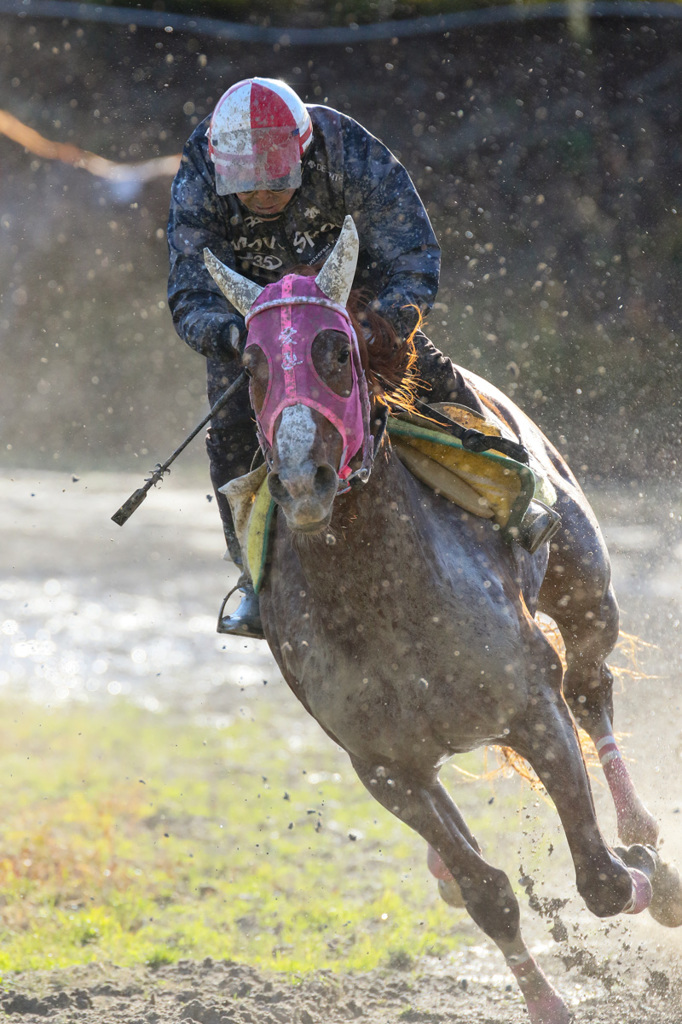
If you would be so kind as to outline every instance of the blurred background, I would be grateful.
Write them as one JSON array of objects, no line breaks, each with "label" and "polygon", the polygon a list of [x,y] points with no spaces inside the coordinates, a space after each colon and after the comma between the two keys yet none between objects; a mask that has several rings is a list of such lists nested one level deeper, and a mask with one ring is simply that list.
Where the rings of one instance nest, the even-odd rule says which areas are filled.
[{"label": "blurred background", "polygon": [[[174,156],[232,82],[249,75],[284,77],[307,101],[329,103],[356,118],[394,150],[420,189],[443,249],[442,287],[427,327],[435,342],[459,363],[487,377],[515,398],[569,456],[581,479],[676,476],[682,412],[680,405],[680,272],[682,257],[682,21],[669,17],[544,18],[392,36],[398,15],[431,13],[427,4],[336,5],[327,18],[315,3],[270,5],[268,18],[258,6],[207,5],[214,22],[179,20],[157,12],[158,26],[0,13],[0,101],[6,111],[44,137],[122,163]],[[167,253],[165,231],[171,174],[145,182],[116,182],[38,155],[0,134],[0,446],[7,466],[136,468],[163,459],[205,412],[203,362],[175,336],[165,302]],[[212,38],[216,12],[244,18],[248,39]],[[354,42],[371,14],[382,39]],[[182,459],[204,460],[200,441]],[[286,44],[306,27],[309,42]],[[293,35],[277,31],[277,22],[295,26]],[[321,43],[309,29],[328,25]],[[328,26],[341,23],[332,43]]]}]

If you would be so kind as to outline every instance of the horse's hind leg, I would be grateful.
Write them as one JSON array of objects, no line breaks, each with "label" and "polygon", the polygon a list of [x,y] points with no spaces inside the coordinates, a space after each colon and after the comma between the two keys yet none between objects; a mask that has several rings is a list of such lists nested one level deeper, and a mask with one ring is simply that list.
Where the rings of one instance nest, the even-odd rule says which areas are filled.
[{"label": "horse's hind leg", "polygon": [[659,824],[639,799],[613,735],[613,677],[606,661],[617,641],[619,633],[619,611],[611,583],[610,563],[601,532],[588,507],[584,508],[565,492],[559,500],[558,509],[562,514],[563,527],[552,542],[548,569],[539,597],[539,609],[555,619],[565,644],[567,666],[563,682],[564,694],[577,724],[589,734],[596,748],[616,807],[618,835],[626,843],[656,844]]},{"label": "horse's hind leg", "polygon": [[638,913],[647,908],[653,896],[648,877],[638,869],[628,869],[606,844],[597,821],[588,778],[573,721],[561,696],[551,694],[538,694],[521,721],[515,723],[509,737],[512,747],[526,758],[536,772],[554,803],[561,820],[575,867],[577,888],[589,909],[600,918],[622,913]]},{"label": "horse's hind leg", "polygon": [[464,905],[475,922],[499,947],[515,977],[526,1002],[530,1024],[569,1024],[570,1015],[561,998],[548,981],[528,950],[521,935],[519,906],[507,876],[484,860],[459,811],[436,777],[425,783],[397,766],[376,766],[351,758],[358,775],[371,794],[385,807],[421,835],[438,854],[461,889]]}]

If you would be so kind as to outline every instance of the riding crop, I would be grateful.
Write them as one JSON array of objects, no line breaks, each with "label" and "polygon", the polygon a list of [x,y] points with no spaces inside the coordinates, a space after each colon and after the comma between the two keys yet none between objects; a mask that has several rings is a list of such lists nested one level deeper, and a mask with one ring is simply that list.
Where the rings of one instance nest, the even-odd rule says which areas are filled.
[{"label": "riding crop", "polygon": [[131,495],[111,518],[118,526],[123,526],[140,505],[146,497],[150,489],[162,480],[164,474],[169,471],[169,467],[206,424],[220,411],[231,397],[244,383],[247,377],[246,372],[242,371],[236,380],[222,395],[216,402],[205,417],[197,425],[164,463],[158,464],[143,486],[134,491]]}]

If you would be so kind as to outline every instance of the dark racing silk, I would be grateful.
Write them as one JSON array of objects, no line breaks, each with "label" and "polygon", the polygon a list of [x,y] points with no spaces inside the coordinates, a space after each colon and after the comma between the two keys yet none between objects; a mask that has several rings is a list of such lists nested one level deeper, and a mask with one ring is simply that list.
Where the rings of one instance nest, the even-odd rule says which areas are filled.
[{"label": "dark racing silk", "polygon": [[181,167],[173,183],[168,232],[170,254],[169,303],[177,333],[193,348],[210,359],[230,359],[229,326],[235,323],[243,331],[243,320],[216,288],[203,263],[203,247],[208,247],[222,262],[262,285],[271,283],[299,264],[313,265],[325,260],[334,246],[347,213],[354,217],[360,240],[360,253],[354,287],[364,287],[376,300],[376,308],[405,336],[416,323],[416,310],[402,308],[412,305],[424,313],[432,306],[438,286],[441,252],[427,214],[407,171],[383,144],[350,117],[324,106],[309,106],[313,127],[313,141],[303,160],[302,183],[283,212],[275,220],[263,220],[249,212],[234,195],[218,196],[206,138],[208,118],[195,129],[183,152]]}]

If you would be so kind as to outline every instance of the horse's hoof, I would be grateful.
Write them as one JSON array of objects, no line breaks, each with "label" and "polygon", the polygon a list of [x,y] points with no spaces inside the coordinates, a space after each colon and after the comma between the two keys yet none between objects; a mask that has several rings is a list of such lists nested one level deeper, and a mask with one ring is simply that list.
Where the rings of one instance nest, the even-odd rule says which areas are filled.
[{"label": "horse's hoof", "polygon": [[466,906],[461,889],[453,877],[448,880],[441,878],[438,879],[438,888],[439,894],[444,901],[451,906],[463,910]]},{"label": "horse's hoof", "polygon": [[531,957],[523,963],[512,970],[526,1003],[530,1024],[570,1024],[571,1015],[561,997],[549,982],[542,971]]},{"label": "horse's hoof", "polygon": [[655,849],[651,846],[647,846],[640,844],[634,844],[628,847],[615,847],[614,851],[627,867],[636,869],[646,875],[646,876],[652,882],[660,863],[660,859]]},{"label": "horse's hoof", "polygon": [[678,870],[674,865],[659,861],[653,881],[653,898],[648,909],[654,919],[660,924],[666,927],[673,928],[682,926],[682,881]]},{"label": "horse's hoof", "polygon": [[528,1013],[531,1024],[570,1024],[571,1015],[562,998],[551,988],[541,999],[526,1002]]}]

